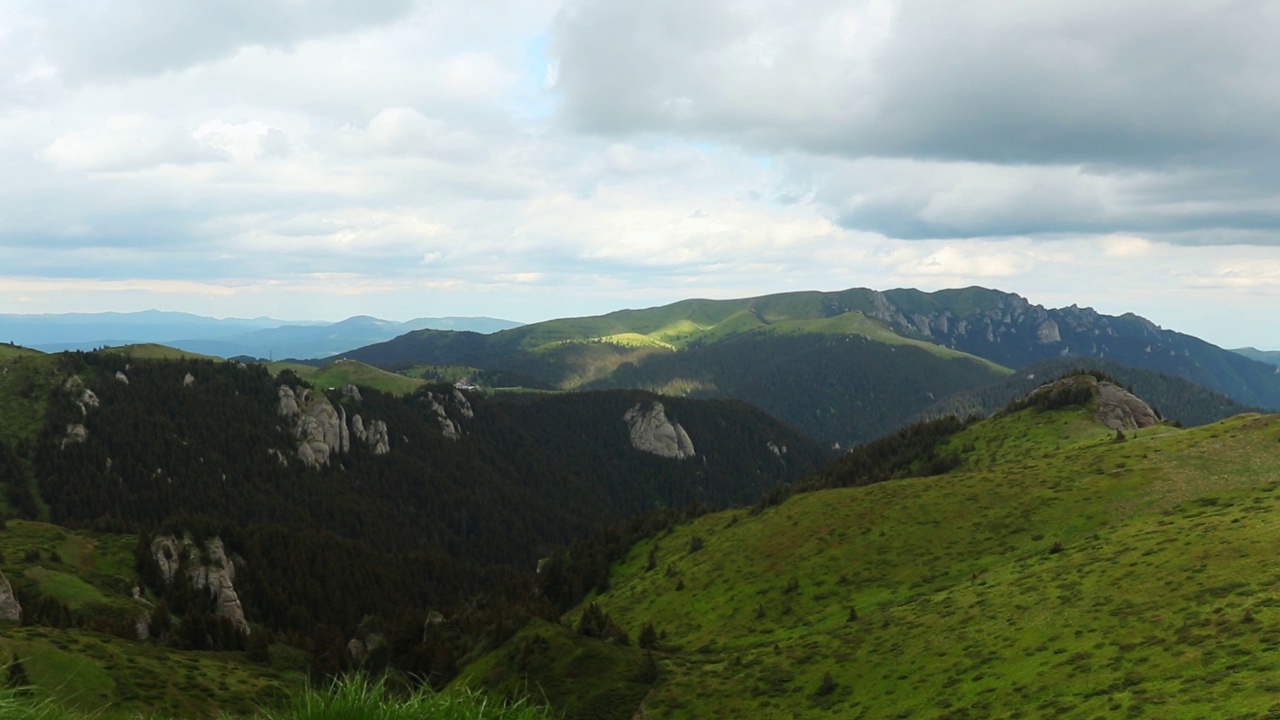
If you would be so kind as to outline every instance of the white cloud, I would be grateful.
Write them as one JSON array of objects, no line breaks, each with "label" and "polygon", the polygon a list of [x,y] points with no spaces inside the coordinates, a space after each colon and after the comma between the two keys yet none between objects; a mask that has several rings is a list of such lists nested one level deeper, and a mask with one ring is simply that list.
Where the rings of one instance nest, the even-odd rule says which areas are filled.
[{"label": "white cloud", "polygon": [[200,142],[192,131],[177,124],[146,115],[136,114],[108,117],[98,126],[73,131],[60,136],[46,147],[42,155],[61,169],[93,171],[126,171],[142,169],[162,164],[185,164],[229,159],[228,155],[215,146]]},{"label": "white cloud", "polygon": [[1044,301],[1146,313],[1170,328],[1185,316],[1218,333],[1227,323],[1204,319],[1211,308],[1243,327],[1269,328],[1271,312],[1249,301],[1277,293],[1267,252],[1280,238],[1280,144],[1274,20],[1259,3],[1037,2],[1017,7],[993,0],[958,5],[937,0],[814,0],[801,11],[780,0],[660,0],[638,3],[543,0],[326,2],[233,0],[189,10],[154,0],[90,0],[75,5],[13,0],[0,15],[0,269],[0,301],[51,309],[176,307],[198,312],[334,318],[359,313],[401,318],[437,312],[501,314],[523,320],[656,304],[694,295],[728,297],[798,289],[987,284]]}]

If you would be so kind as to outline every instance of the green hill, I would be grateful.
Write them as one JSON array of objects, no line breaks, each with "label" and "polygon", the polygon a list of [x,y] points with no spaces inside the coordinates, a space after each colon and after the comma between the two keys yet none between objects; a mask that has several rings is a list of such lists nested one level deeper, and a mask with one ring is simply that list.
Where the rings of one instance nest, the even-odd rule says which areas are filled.
[{"label": "green hill", "polygon": [[24,624],[0,622],[0,665],[20,663],[35,702],[47,699],[72,712],[125,714],[152,713],[173,717],[213,717],[226,712],[246,713],[264,705],[274,704],[302,689],[305,679],[305,654],[281,645],[274,646],[271,660],[253,662],[242,652],[194,653],[136,640],[134,622],[150,614],[156,597],[145,593],[142,600],[133,599],[136,536],[84,531],[78,532],[43,523],[8,520],[0,531],[0,567],[23,606]]},{"label": "green hill", "polygon": [[164,345],[152,343],[142,343],[104,348],[98,352],[123,355],[130,359],[149,360],[197,359],[199,360],[222,361],[220,357],[195,353]]},{"label": "green hill", "polygon": [[[387,379],[387,373],[349,361],[315,371],[308,383],[292,369],[190,358],[150,359],[110,351],[10,358],[6,398],[34,403],[12,439],[0,438],[0,477],[5,517],[52,521],[60,527],[13,520],[0,533],[0,567],[14,583],[32,626],[15,649],[36,662],[27,671],[44,688],[52,675],[39,669],[45,658],[97,653],[121,670],[130,665],[124,655],[48,633],[76,628],[118,638],[134,635],[138,608],[129,597],[135,581],[148,600],[172,607],[170,621],[137,651],[161,664],[184,656],[241,664],[264,636],[304,650],[299,663],[318,677],[354,668],[387,669],[440,684],[452,676],[460,658],[499,641],[531,616],[553,611],[531,596],[531,573],[545,554],[638,515],[745,503],[805,475],[833,456],[827,449],[742,401],[663,398],[635,390],[497,397],[392,375],[419,388],[397,395],[362,384],[360,394],[343,392],[346,380]],[[163,581],[153,539],[181,535],[220,539],[235,566],[235,593],[254,634],[240,635],[210,593]],[[126,679],[115,688],[96,671],[92,702],[137,700],[137,707],[169,707],[169,687]],[[353,637],[386,648],[365,666],[347,650]],[[659,453],[662,430],[684,439],[683,456]],[[649,417],[649,446],[638,443],[634,415]],[[18,541],[33,528],[43,528],[37,553]],[[73,563],[94,542],[100,552],[87,567]],[[435,635],[424,632],[432,613],[449,617]],[[254,696],[234,682],[228,698]]]},{"label": "green hill", "polygon": [[[1086,409],[1075,406],[1054,410],[1022,409],[958,430],[939,451],[956,454],[959,465],[948,474],[798,494],[771,508],[713,513],[641,542],[614,569],[608,591],[589,600],[635,643],[646,625],[654,627],[654,679],[635,704],[609,712],[569,695],[559,703],[571,717],[861,717],[865,718],[1056,717],[1260,717],[1274,711],[1280,658],[1280,601],[1271,550],[1280,504],[1280,417],[1249,414],[1187,431],[1164,426],[1128,432],[1122,443]],[[527,648],[602,642],[573,632],[593,612],[583,605],[564,616],[567,627],[535,626],[466,671],[466,683],[508,692],[541,683],[558,658],[540,661]],[[632,665],[577,666],[576,681],[598,693],[611,686],[629,698],[644,651],[631,649]]]},{"label": "green hill", "polygon": [[825,442],[846,445],[866,442],[938,410],[935,404],[965,393],[940,409],[985,405],[983,396],[1005,398],[1024,389],[1015,381],[991,394],[986,390],[1010,378],[1008,370],[1052,362],[1098,361],[1177,377],[1229,398],[1233,405],[1199,395],[1183,403],[1184,393],[1163,381],[1146,385],[1169,389],[1152,401],[1186,423],[1207,422],[1223,417],[1222,408],[1280,408],[1280,377],[1274,367],[1158,326],[1133,314],[1112,317],[1079,307],[1047,309],[1016,295],[978,287],[927,293],[910,289],[879,291],[857,288],[835,292],[799,292],[729,300],[687,300],[659,307],[537,323],[489,335],[423,331],[345,353],[347,357],[396,371],[423,364],[470,366],[531,379],[545,389],[637,388],[670,395],[743,399]]},{"label": "green hill", "polygon": [[529,379],[536,388],[567,390],[630,388],[677,396],[741,398],[822,441],[846,445],[869,441],[904,424],[913,415],[945,395],[994,383],[1011,372],[997,364],[918,337],[907,337],[869,315],[876,306],[868,291],[853,290],[840,293],[803,292],[737,300],[689,300],[658,308],[619,311],[602,316],[554,320],[487,335],[433,331],[411,333],[394,340],[344,353],[348,357],[402,372],[424,364],[467,366]]},{"label": "green hill", "polygon": [[316,386],[324,388],[341,388],[348,385],[373,388],[395,395],[407,395],[427,384],[424,380],[390,372],[352,360],[340,360],[318,368],[300,363],[280,362],[267,363],[267,367],[276,375],[287,369]]}]

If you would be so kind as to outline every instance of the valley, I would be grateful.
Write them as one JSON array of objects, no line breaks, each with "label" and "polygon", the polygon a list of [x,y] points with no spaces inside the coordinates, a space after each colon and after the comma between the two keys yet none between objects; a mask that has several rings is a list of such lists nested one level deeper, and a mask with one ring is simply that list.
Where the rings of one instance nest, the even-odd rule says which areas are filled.
[{"label": "valley", "polygon": [[[731,301],[705,301],[479,333],[421,330],[327,360],[250,363],[148,343],[53,354],[0,345],[0,558],[14,619],[0,621],[0,659],[10,664],[10,684],[62,712],[245,717],[307,696],[307,686],[367,676],[390,701],[414,687],[571,718],[794,717],[1243,716],[1266,709],[1280,618],[1270,617],[1276,584],[1265,566],[1280,424],[1240,398],[1267,399],[1269,366],[1127,319],[1052,313],[999,293],[973,290],[950,293],[804,293]],[[1061,355],[1070,323],[1095,331],[1103,356]],[[1210,368],[1237,368],[1215,387],[1253,388],[1231,397],[1187,379]],[[1125,354],[1140,341],[1174,349],[1172,366],[1158,353]],[[971,336],[1001,338],[997,355]]]}]

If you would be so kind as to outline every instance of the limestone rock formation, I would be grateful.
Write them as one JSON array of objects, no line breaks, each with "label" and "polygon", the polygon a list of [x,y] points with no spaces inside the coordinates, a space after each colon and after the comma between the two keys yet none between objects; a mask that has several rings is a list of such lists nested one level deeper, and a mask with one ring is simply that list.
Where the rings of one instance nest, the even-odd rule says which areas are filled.
[{"label": "limestone rock formation", "polygon": [[222,540],[217,537],[207,539],[201,548],[189,535],[180,539],[174,536],[158,536],[152,540],[151,551],[166,584],[172,584],[182,572],[194,587],[206,590],[216,601],[216,615],[227,618],[244,635],[250,634],[250,629],[244,615],[242,605],[234,588],[235,564],[227,555]]},{"label": "limestone rock formation", "polygon": [[115,378],[117,381],[127,385],[129,384],[129,379],[127,375],[122,371],[117,371],[115,374]]},{"label": "limestone rock formation", "polygon": [[459,427],[453,420],[449,418],[444,407],[436,398],[434,394],[429,393],[424,396],[425,401],[429,403],[429,407],[436,415],[444,438],[457,441],[461,436]]},{"label": "limestone rock formation", "polygon": [[316,467],[327,465],[331,454],[348,452],[349,448],[349,436],[344,408],[335,408],[324,396],[305,389],[295,394],[292,389],[283,386],[278,390],[279,400],[278,413],[287,416],[297,416],[295,435],[299,441],[297,455],[307,466]]},{"label": "limestone rock formation", "polygon": [[474,411],[469,401],[466,397],[459,389],[455,388],[452,393],[454,403],[460,410],[464,418],[469,419],[474,419]]},{"label": "limestone rock formation", "polygon": [[381,455],[389,452],[389,436],[386,422],[379,420],[372,420],[366,425],[359,414],[354,414],[351,421],[352,433],[359,441],[367,443],[375,455]]},{"label": "limestone rock formation", "polygon": [[295,393],[292,388],[282,384],[278,389],[278,402],[277,413],[284,417],[293,417],[299,414],[300,410],[297,401]]},{"label": "limestone rock formation", "polygon": [[1147,403],[1124,389],[1110,382],[1102,382],[1097,385],[1096,406],[1096,415],[1099,421],[1112,430],[1129,430],[1150,427],[1159,423],[1160,419]]},{"label": "limestone rock formation", "polygon": [[83,443],[87,438],[88,432],[86,427],[81,424],[68,424],[66,427],[66,436],[62,439],[60,447],[64,447],[69,443],[73,444],[78,443]]},{"label": "limestone rock formation", "polygon": [[0,620],[17,621],[21,621],[22,610],[21,606],[17,599],[7,578],[0,571]]},{"label": "limestone rock formation", "polygon": [[668,458],[684,459],[694,456],[695,452],[691,439],[683,428],[666,417],[664,407],[660,402],[652,401],[646,409],[645,403],[638,404],[626,412],[623,418],[629,427],[632,446],[639,450]]},{"label": "limestone rock formation", "polygon": [[1100,381],[1091,374],[1076,374],[1045,384],[1030,393],[1027,399],[1034,402],[1038,396],[1069,398],[1074,402],[1082,402],[1079,398],[1088,399],[1098,421],[1112,430],[1131,430],[1154,426],[1160,422],[1160,417],[1146,402],[1111,382],[1104,380]]},{"label": "limestone rock formation", "polygon": [[[293,388],[282,384],[278,389],[277,413],[283,417],[295,419],[294,433],[299,442],[296,454],[303,463],[311,467],[320,467],[328,464],[331,455],[349,452],[353,435],[357,441],[367,443],[375,454],[385,454],[390,451],[389,434],[385,421],[377,420],[366,421],[358,414],[352,414],[349,419],[343,404],[333,405],[325,395],[305,388]],[[342,389],[344,396],[357,402],[362,400],[358,387],[349,384]]]},{"label": "limestone rock formation", "polygon": [[288,460],[285,454],[275,448],[268,448],[267,452],[269,456],[277,460],[278,463],[283,467],[288,467]]},{"label": "limestone rock formation", "polygon": [[195,377],[191,373],[187,373],[184,377],[183,383],[183,387],[188,387],[192,386],[195,382]]}]

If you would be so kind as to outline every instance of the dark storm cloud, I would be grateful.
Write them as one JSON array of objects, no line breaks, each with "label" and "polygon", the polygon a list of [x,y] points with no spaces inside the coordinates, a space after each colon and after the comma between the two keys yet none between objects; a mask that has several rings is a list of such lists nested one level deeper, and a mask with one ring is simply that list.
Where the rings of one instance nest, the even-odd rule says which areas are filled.
[{"label": "dark storm cloud", "polygon": [[966,2],[923,0],[894,3],[811,2],[807,3],[665,0],[631,3],[578,0],[566,7],[556,22],[554,49],[560,57],[558,81],[568,119],[583,130],[607,133],[656,131],[693,132],[777,148],[797,148],[840,155],[948,159],[1003,163],[1085,163],[1141,165],[1217,162],[1223,155],[1248,158],[1280,136],[1280,42],[1280,14],[1265,2]]},{"label": "dark storm cloud", "polygon": [[[1276,245],[1276,235],[1222,232],[1277,229],[1280,147],[1280,15],[1272,3],[1245,1],[1149,2],[1028,2],[927,0],[787,3],[775,0],[661,0],[639,3],[572,0],[558,16],[553,35],[563,119],[580,131],[617,136],[667,134],[735,144],[754,150],[829,159],[811,193],[844,226],[905,238],[957,238],[1027,234],[1204,231],[1204,238],[1241,237]],[[901,190],[849,164],[871,159],[909,163],[891,170]]]}]

